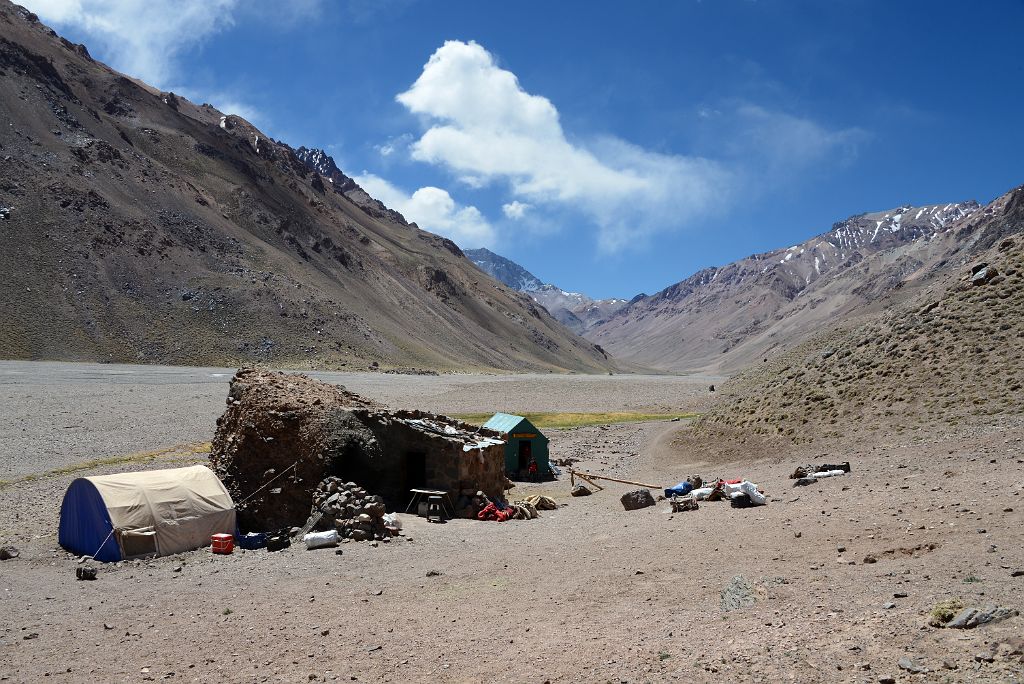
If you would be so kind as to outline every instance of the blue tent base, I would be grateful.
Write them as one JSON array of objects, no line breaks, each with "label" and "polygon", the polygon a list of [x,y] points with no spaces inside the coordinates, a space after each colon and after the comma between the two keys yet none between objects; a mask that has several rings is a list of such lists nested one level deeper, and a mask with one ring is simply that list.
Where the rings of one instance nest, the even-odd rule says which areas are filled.
[{"label": "blue tent base", "polygon": [[113,562],[122,560],[121,550],[115,537],[106,506],[97,488],[86,478],[77,478],[69,487],[62,502],[58,540],[60,545],[67,550],[78,555],[94,557],[96,561]]}]

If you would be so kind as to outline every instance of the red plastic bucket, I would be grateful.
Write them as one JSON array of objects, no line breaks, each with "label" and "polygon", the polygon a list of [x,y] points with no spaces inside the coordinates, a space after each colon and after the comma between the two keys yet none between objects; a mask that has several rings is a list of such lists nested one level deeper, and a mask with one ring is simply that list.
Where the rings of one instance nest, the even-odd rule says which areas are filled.
[{"label": "red plastic bucket", "polygon": [[211,549],[213,553],[220,554],[232,554],[234,545],[233,535],[226,533],[219,533],[211,535]]}]

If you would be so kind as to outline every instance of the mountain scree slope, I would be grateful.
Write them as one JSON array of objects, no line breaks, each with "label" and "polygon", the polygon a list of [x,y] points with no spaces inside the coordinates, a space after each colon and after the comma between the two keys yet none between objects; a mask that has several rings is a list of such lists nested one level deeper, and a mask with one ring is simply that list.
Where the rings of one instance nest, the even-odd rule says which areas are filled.
[{"label": "mountain scree slope", "polygon": [[952,269],[930,287],[867,322],[833,328],[764,363],[754,364],[725,386],[723,401],[701,420],[703,429],[736,431],[806,442],[822,438],[878,433],[887,434],[926,429],[930,432],[948,431],[962,424],[985,424],[1022,414],[1024,406],[1024,185],[992,203],[991,210],[972,230],[978,250],[969,264]]},{"label": "mountain scree slope", "polygon": [[1006,201],[1005,196],[983,207],[972,201],[916,207],[906,206],[854,216],[834,224],[829,231],[793,246],[751,256],[722,267],[706,269],[651,296],[637,297],[604,321],[583,333],[621,361],[673,371],[706,371],[732,373],[796,346],[820,329],[837,324],[848,325],[867,320],[913,296],[952,269],[957,269],[987,247],[986,232]]},{"label": "mountain scree slope", "polygon": [[245,120],[146,86],[93,60],[85,47],[62,39],[27,10],[0,0],[0,264],[5,286],[0,293],[0,358],[232,365],[257,362],[304,367],[354,367],[602,371],[610,361],[598,348],[572,334],[532,301],[484,276],[451,240],[426,232],[369,196],[320,150],[295,149],[269,138]]}]

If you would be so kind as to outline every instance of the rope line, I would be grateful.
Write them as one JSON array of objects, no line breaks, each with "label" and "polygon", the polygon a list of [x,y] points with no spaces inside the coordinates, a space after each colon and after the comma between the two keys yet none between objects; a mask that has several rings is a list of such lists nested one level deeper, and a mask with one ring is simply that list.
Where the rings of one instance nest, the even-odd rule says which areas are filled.
[{"label": "rope line", "polygon": [[298,460],[283,470],[279,474],[275,475],[272,479],[265,483],[240,502],[236,503],[236,507],[237,507],[245,503],[262,490],[268,486],[277,479],[282,476],[290,470],[296,467],[299,461]]},{"label": "rope line", "polygon": [[114,529],[113,526],[110,532],[94,553],[89,557],[94,560],[96,559],[96,555],[102,550],[103,546],[107,543],[114,533]]}]

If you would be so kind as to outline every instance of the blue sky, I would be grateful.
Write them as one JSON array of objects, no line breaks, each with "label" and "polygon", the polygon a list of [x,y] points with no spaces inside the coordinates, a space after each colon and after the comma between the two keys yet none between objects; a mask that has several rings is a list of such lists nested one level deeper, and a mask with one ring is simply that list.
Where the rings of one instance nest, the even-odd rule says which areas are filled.
[{"label": "blue sky", "polygon": [[852,214],[900,206],[976,199],[984,203],[1024,181],[1024,1],[928,2],[689,0],[674,2],[428,2],[412,0],[299,0],[292,2],[221,0],[20,0],[63,35],[88,45],[94,56],[129,74],[250,119],[270,135],[290,144],[324,148],[370,192],[424,227],[453,237],[462,247],[487,246],[562,287],[604,298],[654,292],[704,268],[803,240]]}]

